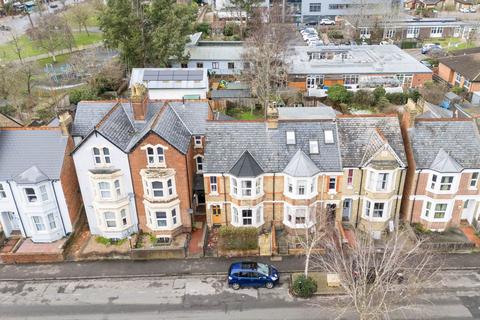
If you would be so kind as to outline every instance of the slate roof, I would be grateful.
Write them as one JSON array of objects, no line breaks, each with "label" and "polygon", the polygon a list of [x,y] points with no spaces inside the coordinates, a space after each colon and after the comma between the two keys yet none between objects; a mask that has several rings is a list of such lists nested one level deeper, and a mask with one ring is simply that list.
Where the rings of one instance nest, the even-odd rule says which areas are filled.
[{"label": "slate roof", "polygon": [[[15,130],[0,130],[0,180],[10,180],[16,177],[21,181],[28,179],[28,173],[35,173],[33,180],[38,179],[44,179],[43,175],[51,179],[59,179],[62,167],[67,144],[67,137],[63,136],[60,129],[51,129],[47,130],[43,129],[31,129],[27,130],[17,129]],[[36,169],[32,169],[35,165]]]},{"label": "slate roof", "polygon": [[278,116],[280,120],[286,120],[305,119],[303,120],[312,119],[317,119],[315,120],[324,119],[334,119],[339,112],[328,106],[323,106],[321,107],[282,107],[278,108]]},{"label": "slate roof", "polygon": [[454,159],[442,148],[441,148],[438,153],[431,165],[431,169],[432,169],[438,172],[446,173],[457,172],[461,172],[463,168],[462,167],[458,162]]},{"label": "slate roof", "polygon": [[377,137],[371,137],[374,132],[380,133],[399,158],[405,165],[407,163],[404,146],[400,129],[400,125],[397,116],[360,116],[341,116],[337,118],[338,132],[341,142],[340,146],[342,157],[344,167],[361,167],[365,159],[369,156],[365,156],[368,151],[372,156],[372,144],[376,144],[376,149],[381,142],[377,141]]},{"label": "slate roof", "polygon": [[235,164],[230,170],[229,173],[237,177],[256,177],[264,173],[264,172],[257,162],[253,157],[247,149],[242,155]]},{"label": "slate roof", "polygon": [[440,58],[438,62],[447,66],[456,72],[460,74],[472,82],[480,82],[480,53],[474,53],[470,54]]},{"label": "slate roof", "polygon": [[20,174],[13,178],[14,181],[19,184],[36,184],[44,181],[48,181],[49,177],[41,171],[38,167],[34,165]]},{"label": "slate roof", "polygon": [[432,164],[439,163],[435,161],[441,149],[465,169],[476,169],[480,168],[480,136],[477,127],[474,122],[468,120],[464,121],[454,120],[449,121],[445,120],[426,120],[424,121],[416,121],[414,127],[409,130],[410,141],[412,146],[414,158],[418,169],[427,169],[432,168]]},{"label": "slate roof", "polygon": [[300,149],[299,149],[291,159],[290,161],[283,171],[285,173],[293,177],[310,177],[316,175],[320,171],[313,161]]},{"label": "slate roof", "polygon": [[106,102],[100,102],[91,101],[87,102],[79,102],[76,109],[75,117],[74,122],[72,128],[72,136],[77,136],[86,137],[93,128],[117,103],[116,101]]},{"label": "slate roof", "polygon": [[[266,123],[257,121],[208,121],[206,130],[207,142],[205,152],[205,160],[204,173],[228,173],[241,156],[247,149],[265,173],[281,172],[285,169],[294,155],[299,149],[309,154],[309,140],[318,140],[319,153],[309,155],[320,171],[327,172],[338,172],[342,170],[342,166],[335,124],[333,121],[317,121],[313,122],[299,121],[278,121],[278,129],[267,129]],[[324,144],[324,130],[333,130],[334,144]],[[286,131],[295,131],[296,143],[292,145],[286,145]]]},{"label": "slate roof", "polygon": [[252,94],[250,90],[248,89],[220,89],[216,90],[211,90],[210,95],[211,98],[215,100],[216,99],[226,99],[233,98],[231,99],[248,98],[252,98]]},{"label": "slate roof", "polygon": [[201,101],[185,101],[185,105],[181,102],[155,102],[149,102],[147,109],[147,113],[144,121],[135,121],[133,117],[132,105],[128,102],[123,102],[116,105],[106,112],[103,117],[95,121],[89,120],[88,110],[95,108],[90,104],[79,104],[77,108],[77,114],[74,121],[73,128],[77,128],[77,132],[82,132],[82,136],[86,137],[95,131],[99,133],[122,150],[128,152],[147,134],[151,131],[156,133],[176,148],[183,153],[187,153],[192,135],[205,135],[205,126],[209,113],[209,106],[207,102]]}]

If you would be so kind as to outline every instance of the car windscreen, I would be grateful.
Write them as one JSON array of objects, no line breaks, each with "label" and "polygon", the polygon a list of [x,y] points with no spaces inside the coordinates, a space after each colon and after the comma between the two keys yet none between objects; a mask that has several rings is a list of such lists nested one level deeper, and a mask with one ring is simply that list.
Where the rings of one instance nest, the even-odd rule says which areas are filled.
[{"label": "car windscreen", "polygon": [[269,273],[269,266],[267,264],[259,263],[257,265],[257,272],[262,273],[260,274],[267,275],[268,277]]}]

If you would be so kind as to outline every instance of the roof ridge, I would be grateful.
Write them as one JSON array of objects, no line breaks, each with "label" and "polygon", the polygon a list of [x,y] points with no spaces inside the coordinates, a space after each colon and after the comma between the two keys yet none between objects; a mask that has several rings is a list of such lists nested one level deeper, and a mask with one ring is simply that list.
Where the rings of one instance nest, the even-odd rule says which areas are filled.
[{"label": "roof ridge", "polygon": [[192,133],[190,129],[189,127],[188,129],[188,127],[183,120],[176,111],[174,107],[172,106],[167,102],[166,101],[166,105],[168,105],[173,111],[180,121],[190,134],[191,136],[192,134]]},{"label": "roof ridge", "polygon": [[60,127],[58,126],[40,126],[36,127],[0,127],[0,130],[7,131],[50,131],[48,130],[55,131],[60,131]]},{"label": "roof ridge", "polygon": [[109,116],[119,107],[120,103],[121,102],[117,102],[102,118],[94,127],[95,130],[98,130],[104,123]]}]

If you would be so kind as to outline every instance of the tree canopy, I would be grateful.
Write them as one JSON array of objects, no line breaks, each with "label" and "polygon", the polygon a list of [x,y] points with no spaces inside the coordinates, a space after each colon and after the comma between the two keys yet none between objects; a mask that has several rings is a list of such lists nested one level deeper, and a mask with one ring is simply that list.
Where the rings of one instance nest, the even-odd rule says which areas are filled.
[{"label": "tree canopy", "polygon": [[178,4],[173,0],[153,0],[149,4],[145,4],[139,0],[108,0],[108,4],[100,16],[100,27],[104,34],[105,43],[107,47],[118,49],[124,61],[129,68],[151,66],[161,67],[169,65],[169,59],[173,57],[182,62],[186,59],[184,49],[189,37],[187,36],[193,32],[197,8],[196,3],[186,4]]}]

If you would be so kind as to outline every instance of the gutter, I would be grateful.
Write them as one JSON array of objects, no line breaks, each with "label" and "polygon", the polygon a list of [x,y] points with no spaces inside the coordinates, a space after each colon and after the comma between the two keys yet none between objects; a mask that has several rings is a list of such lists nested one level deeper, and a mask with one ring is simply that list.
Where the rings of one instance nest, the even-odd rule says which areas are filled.
[{"label": "gutter", "polygon": [[55,189],[54,182],[52,179],[51,183],[53,190],[54,195],[56,204],[60,214],[60,218],[61,220],[62,226],[65,236],[67,236],[67,234],[64,222],[60,208],[56,192]]},{"label": "gutter", "polygon": [[16,199],[15,198],[15,194],[14,196],[13,190],[11,186],[10,181],[7,181],[7,183],[9,186],[10,190],[18,215],[23,231],[25,237],[27,237],[27,235],[23,221],[21,217],[21,216]]}]

